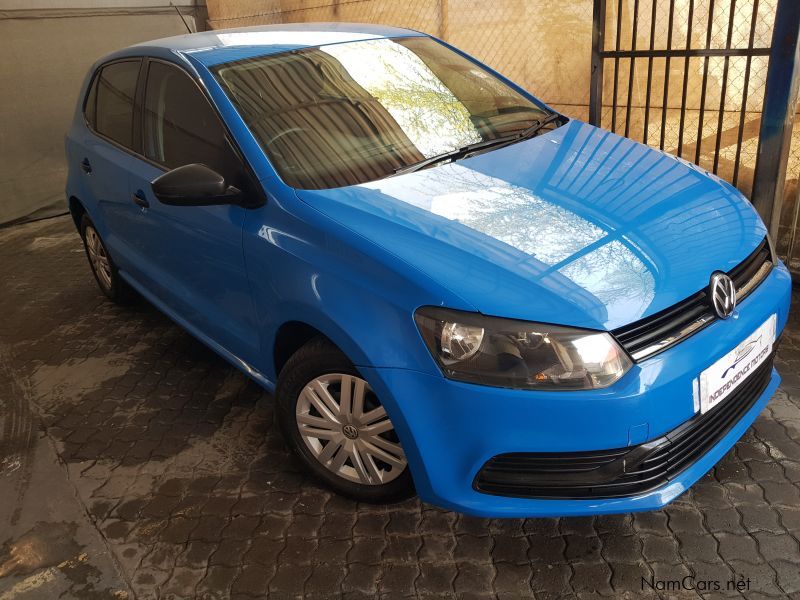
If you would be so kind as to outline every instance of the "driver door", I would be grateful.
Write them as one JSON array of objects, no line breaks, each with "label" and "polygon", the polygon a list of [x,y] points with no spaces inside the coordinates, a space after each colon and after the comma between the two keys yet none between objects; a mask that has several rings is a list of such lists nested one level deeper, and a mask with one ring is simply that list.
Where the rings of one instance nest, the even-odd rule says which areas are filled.
[{"label": "driver door", "polygon": [[133,241],[144,260],[136,275],[144,280],[140,282],[177,317],[237,357],[252,364],[258,357],[259,342],[242,249],[242,230],[246,209],[236,205],[196,206],[172,206],[161,203],[153,193],[150,182],[167,170],[188,164],[201,163],[223,175],[227,183],[244,190],[254,188],[242,179],[248,177],[242,161],[227,140],[226,131],[217,113],[193,79],[177,65],[149,59],[144,86],[140,91],[142,150],[143,155],[130,179],[131,206],[140,212],[140,226]]}]

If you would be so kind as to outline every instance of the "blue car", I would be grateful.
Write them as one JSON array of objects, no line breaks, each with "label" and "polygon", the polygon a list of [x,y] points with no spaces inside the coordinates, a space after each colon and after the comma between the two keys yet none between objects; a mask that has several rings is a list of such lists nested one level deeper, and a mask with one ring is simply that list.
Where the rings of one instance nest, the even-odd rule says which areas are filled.
[{"label": "blue car", "polygon": [[672,501],[708,471],[742,436],[780,384],[772,360],[789,311],[791,280],[755,210],[736,189],[698,166],[558,113],[506,78],[457,49],[428,35],[397,28],[347,24],[307,24],[211,31],[132,46],[99,60],[87,76],[66,142],[69,170],[66,194],[97,282],[108,298],[121,303],[139,294],[275,395],[275,418],[300,462],[333,490],[361,501],[387,503],[417,494],[425,501],[469,514],[498,517],[590,515],[657,509]]}]

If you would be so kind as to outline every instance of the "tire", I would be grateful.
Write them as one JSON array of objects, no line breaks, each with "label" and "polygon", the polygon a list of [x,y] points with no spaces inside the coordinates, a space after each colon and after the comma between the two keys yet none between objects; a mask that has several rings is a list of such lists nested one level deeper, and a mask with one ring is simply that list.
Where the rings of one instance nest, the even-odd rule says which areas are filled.
[{"label": "tire", "polygon": [[122,279],[117,268],[95,226],[88,215],[84,214],[81,219],[80,230],[87,258],[96,281],[102,292],[111,300],[120,304],[129,304],[135,297],[135,293],[128,283]]},{"label": "tire", "polygon": [[[280,374],[276,391],[277,421],[289,447],[316,477],[339,494],[358,501],[373,503],[396,502],[413,496],[415,492],[410,471],[393,426],[377,397],[346,356],[325,338],[318,337],[308,342],[289,359]],[[342,392],[349,388],[351,401],[342,403]],[[315,432],[324,437],[314,437]],[[359,403],[364,410],[358,410]]]}]

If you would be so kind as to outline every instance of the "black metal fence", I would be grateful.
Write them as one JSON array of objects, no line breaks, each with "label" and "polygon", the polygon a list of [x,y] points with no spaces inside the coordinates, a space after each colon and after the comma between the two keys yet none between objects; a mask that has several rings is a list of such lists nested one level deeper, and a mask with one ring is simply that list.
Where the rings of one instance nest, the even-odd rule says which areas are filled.
[{"label": "black metal fence", "polygon": [[[797,44],[800,25],[800,3],[796,0],[594,0],[589,121],[687,159],[730,181],[750,197],[777,238],[781,212],[797,90]],[[797,220],[789,224],[789,237],[795,239]]]}]

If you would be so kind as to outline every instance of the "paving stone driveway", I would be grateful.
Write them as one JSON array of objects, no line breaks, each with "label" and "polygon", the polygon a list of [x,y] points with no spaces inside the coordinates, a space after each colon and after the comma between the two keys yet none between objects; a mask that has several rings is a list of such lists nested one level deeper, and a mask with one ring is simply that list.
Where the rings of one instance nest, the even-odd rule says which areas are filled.
[{"label": "paving stone driveway", "polygon": [[[674,589],[674,582],[693,572],[696,587],[707,596],[800,597],[800,324],[795,310],[777,359],[785,384],[741,442],[691,490],[664,511],[595,518],[488,520],[466,517],[412,501],[389,507],[360,505],[330,494],[306,477],[283,447],[274,425],[272,398],[145,302],[122,309],[103,299],[92,279],[71,221],[65,217],[0,231],[0,356],[22,389],[27,405],[53,442],[91,522],[104,539],[136,598],[246,598],[415,597],[521,598],[526,597],[698,597],[698,591]],[[745,592],[725,590],[730,579],[740,580]],[[663,589],[654,592],[643,580]]]}]

